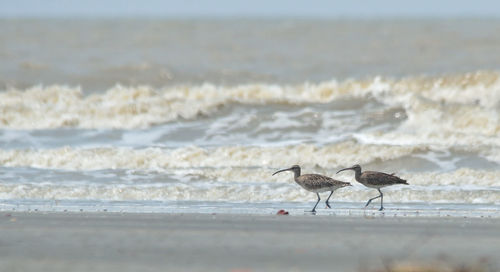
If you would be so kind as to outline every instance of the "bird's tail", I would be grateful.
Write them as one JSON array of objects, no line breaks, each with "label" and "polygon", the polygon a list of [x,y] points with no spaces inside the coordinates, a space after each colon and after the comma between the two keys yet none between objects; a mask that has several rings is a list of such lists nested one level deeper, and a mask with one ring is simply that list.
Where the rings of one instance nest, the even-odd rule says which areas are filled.
[{"label": "bird's tail", "polygon": [[[406,185],[411,185],[407,183],[407,180],[404,180],[398,177],[396,177],[400,180],[396,183]],[[396,173],[391,173],[390,176],[394,176],[395,174]]]}]

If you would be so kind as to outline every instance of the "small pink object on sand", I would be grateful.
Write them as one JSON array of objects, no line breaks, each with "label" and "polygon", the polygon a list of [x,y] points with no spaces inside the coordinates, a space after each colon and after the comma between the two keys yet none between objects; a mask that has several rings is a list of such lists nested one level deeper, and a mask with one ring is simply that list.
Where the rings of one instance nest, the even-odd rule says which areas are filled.
[{"label": "small pink object on sand", "polygon": [[277,215],[288,215],[289,213],[287,211],[283,210],[279,210],[277,213]]}]

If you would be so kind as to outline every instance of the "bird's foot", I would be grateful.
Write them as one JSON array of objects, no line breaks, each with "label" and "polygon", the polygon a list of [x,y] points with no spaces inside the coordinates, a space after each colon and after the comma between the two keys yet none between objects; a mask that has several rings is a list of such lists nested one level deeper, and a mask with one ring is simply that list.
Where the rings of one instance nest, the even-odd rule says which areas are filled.
[{"label": "bird's foot", "polygon": [[385,209],[386,208],[382,207],[378,210],[381,211]]},{"label": "bird's foot", "polygon": [[331,209],[331,206],[327,203],[326,202],[326,207],[325,208]]}]

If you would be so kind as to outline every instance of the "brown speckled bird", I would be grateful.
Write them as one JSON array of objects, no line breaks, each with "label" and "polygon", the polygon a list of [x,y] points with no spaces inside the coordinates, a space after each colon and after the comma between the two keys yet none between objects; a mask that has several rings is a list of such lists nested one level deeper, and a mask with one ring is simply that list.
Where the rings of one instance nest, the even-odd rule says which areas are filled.
[{"label": "brown speckled bird", "polygon": [[372,171],[367,171],[361,172],[361,166],[357,164],[351,167],[342,169],[337,172],[337,174],[343,171],[347,170],[351,170],[355,171],[355,180],[367,187],[373,188],[377,189],[380,194],[379,196],[369,199],[365,206],[366,208],[371,202],[371,201],[380,197],[381,199],[381,206],[379,210],[381,211],[384,209],[383,204],[383,194],[380,189],[381,188],[387,186],[399,184],[409,185],[406,180],[404,180],[394,175],[394,173],[390,174],[380,172]]},{"label": "brown speckled bird", "polygon": [[296,183],[306,190],[317,194],[318,199],[314,207],[311,212],[315,213],[315,209],[320,201],[319,193],[324,192],[331,191],[331,192],[325,203],[328,208],[331,208],[329,204],[329,200],[334,191],[342,187],[351,186],[351,184],[349,183],[333,179],[326,176],[321,175],[317,174],[307,174],[301,175],[301,168],[297,165],[293,165],[291,168],[283,169],[273,173],[273,175],[285,171],[292,171],[294,174],[294,179]]}]

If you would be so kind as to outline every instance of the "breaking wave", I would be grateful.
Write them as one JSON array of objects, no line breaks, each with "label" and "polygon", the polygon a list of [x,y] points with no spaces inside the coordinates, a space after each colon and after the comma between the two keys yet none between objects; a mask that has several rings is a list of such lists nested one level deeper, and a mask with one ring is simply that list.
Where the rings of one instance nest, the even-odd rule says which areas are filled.
[{"label": "breaking wave", "polygon": [[311,144],[302,144],[293,146],[273,147],[233,146],[228,146],[212,148],[203,148],[195,146],[171,149],[155,148],[136,149],[126,148],[91,148],[87,149],[66,147],[62,148],[42,150],[27,149],[23,150],[0,150],[0,164],[9,167],[30,167],[75,170],[117,169],[154,169],[192,167],[262,167],[266,166],[281,167],[296,164],[324,167],[335,167],[350,162],[368,163],[376,161],[384,161],[399,158],[425,149],[419,147],[371,145],[360,145],[351,140],[339,143],[323,146],[318,146]]},{"label": "breaking wave", "polygon": [[[415,130],[424,123],[436,123],[444,134],[451,130],[461,133],[475,132],[485,136],[498,135],[500,130],[498,111],[500,96],[500,73],[493,71],[483,71],[473,73],[436,77],[410,77],[397,80],[378,77],[366,80],[350,80],[339,82],[335,80],[314,84],[308,83],[292,86],[260,84],[241,85],[230,87],[207,84],[199,86],[180,86],[157,89],[146,86],[132,87],[116,86],[102,93],[85,95],[80,88],[57,85],[45,87],[38,86],[25,90],[9,90],[0,93],[0,126],[4,128],[17,129],[33,129],[66,127],[89,128],[142,128],[182,119],[193,119],[214,114],[222,107],[233,104],[267,105],[280,104],[290,104],[299,105],[319,103],[329,103],[338,99],[361,98],[372,98],[386,105],[399,106],[405,110],[408,118],[401,128],[407,130]],[[433,127],[428,127],[421,133],[434,133]]]}]

